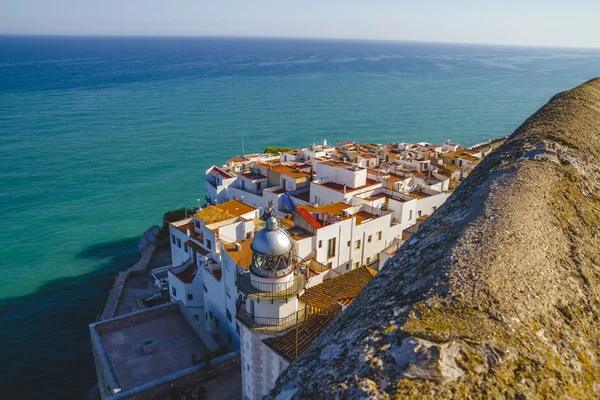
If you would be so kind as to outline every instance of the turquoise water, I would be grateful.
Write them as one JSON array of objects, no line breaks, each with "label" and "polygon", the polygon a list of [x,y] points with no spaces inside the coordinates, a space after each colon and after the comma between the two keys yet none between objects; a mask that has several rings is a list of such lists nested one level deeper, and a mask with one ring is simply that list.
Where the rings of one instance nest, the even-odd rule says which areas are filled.
[{"label": "turquoise water", "polygon": [[351,140],[383,142],[424,140],[441,143],[448,138],[467,146],[510,133],[528,116],[555,94],[600,74],[600,52],[590,50],[518,48],[406,43],[239,39],[209,39],[0,37],[0,243],[0,386],[14,398],[82,398],[95,382],[87,329],[100,309],[112,275],[136,261],[138,236],[151,224],[159,224],[164,211],[185,205],[191,206],[204,197],[203,174],[209,166],[241,153],[242,135],[247,153],[261,151],[266,145],[305,146],[314,140]]}]

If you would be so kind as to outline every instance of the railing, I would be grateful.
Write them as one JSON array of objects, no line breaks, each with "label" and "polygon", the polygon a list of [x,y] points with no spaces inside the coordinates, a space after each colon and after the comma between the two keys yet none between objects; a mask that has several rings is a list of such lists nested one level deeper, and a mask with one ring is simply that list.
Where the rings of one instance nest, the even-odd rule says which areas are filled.
[{"label": "railing", "polygon": [[245,302],[241,302],[240,307],[237,308],[236,318],[250,329],[259,329],[266,332],[282,332],[294,326],[298,323],[304,322],[309,314],[303,309],[295,312],[288,316],[282,318],[266,317],[262,317],[249,314],[245,309]]},{"label": "railing", "polygon": [[292,281],[274,283],[258,282],[252,282],[252,274],[249,272],[243,272],[238,274],[236,282],[239,291],[248,296],[258,299],[259,301],[263,299],[268,300],[280,300],[287,299],[291,297],[299,295],[305,288],[308,282],[307,278],[303,271],[296,267],[293,273],[293,277]]}]

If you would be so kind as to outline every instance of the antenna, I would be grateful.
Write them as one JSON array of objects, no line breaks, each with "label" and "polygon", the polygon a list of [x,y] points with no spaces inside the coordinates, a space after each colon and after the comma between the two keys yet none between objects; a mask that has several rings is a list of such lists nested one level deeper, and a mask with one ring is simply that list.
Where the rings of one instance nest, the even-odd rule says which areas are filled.
[{"label": "antenna", "polygon": [[245,155],[244,144],[244,137],[242,134],[242,156]]}]

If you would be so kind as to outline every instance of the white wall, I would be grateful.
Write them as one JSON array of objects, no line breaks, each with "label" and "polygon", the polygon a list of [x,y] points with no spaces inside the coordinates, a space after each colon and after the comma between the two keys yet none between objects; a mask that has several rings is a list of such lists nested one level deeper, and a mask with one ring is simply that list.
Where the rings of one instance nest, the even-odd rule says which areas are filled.
[{"label": "white wall", "polygon": [[245,326],[241,324],[241,357],[242,379],[242,390],[244,399],[259,400],[269,392],[270,384],[267,378],[267,359],[264,345],[261,341],[274,335],[270,335],[251,331]]},{"label": "white wall", "polygon": [[439,193],[434,195],[420,199],[417,199],[417,218],[419,215],[419,211],[421,211],[421,215],[431,215],[434,211],[434,207],[437,209],[444,203],[450,194],[448,193]]},{"label": "white wall", "polygon": [[[221,346],[227,345],[226,328],[226,317],[225,294],[225,290],[222,281],[218,281],[209,271],[204,268],[202,268],[204,283],[208,291],[204,293],[205,309],[209,316],[208,318],[205,317],[206,323],[206,331],[210,334],[211,338]],[[216,320],[218,320],[218,327],[216,321]],[[210,316],[212,312],[212,319]]]},{"label": "white wall", "polygon": [[367,170],[363,168],[360,168],[354,171],[347,169],[345,164],[339,167],[322,163],[318,163],[315,167],[316,179],[320,180],[323,179],[330,182],[334,182],[341,185],[345,185],[350,188],[354,188],[366,185],[367,174]]},{"label": "white wall", "polygon": [[262,210],[264,203],[262,196],[247,192],[232,186],[227,188],[228,192],[228,199],[231,200],[235,199],[240,200],[249,205]]},{"label": "white wall", "polygon": [[169,225],[169,240],[171,248],[171,257],[173,266],[178,266],[182,264],[190,258],[190,253],[185,251],[185,244],[190,238],[186,234],[182,232],[173,225]]},{"label": "white wall", "polygon": [[320,205],[329,204],[340,201],[344,201],[345,198],[344,193],[329,189],[326,187],[315,183],[311,183],[310,188],[310,199],[311,203]]},{"label": "white wall", "polygon": [[265,355],[266,361],[266,380],[265,380],[267,392],[275,387],[275,383],[279,375],[287,368],[289,364],[282,358],[276,354],[276,353],[263,343],[263,351]]},{"label": "white wall", "polygon": [[[195,317],[199,324],[204,325],[204,298],[202,290],[202,278],[201,274],[191,283],[187,284],[178,279],[174,274],[186,269],[182,266],[180,267],[175,267],[168,271],[169,294],[171,301],[181,300],[189,310],[191,314]],[[189,299],[188,295],[191,295],[193,299]]]}]

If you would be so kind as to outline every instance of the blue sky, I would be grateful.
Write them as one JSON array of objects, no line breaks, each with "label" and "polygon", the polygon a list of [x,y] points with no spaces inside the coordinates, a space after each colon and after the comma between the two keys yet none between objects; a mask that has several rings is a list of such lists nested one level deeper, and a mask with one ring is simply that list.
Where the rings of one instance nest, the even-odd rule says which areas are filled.
[{"label": "blue sky", "polygon": [[397,0],[271,0],[40,0],[0,0],[0,33],[9,34],[126,35],[172,35],[355,38],[533,45],[600,47],[600,0],[505,0],[495,1],[479,0],[415,0],[411,1]]}]

